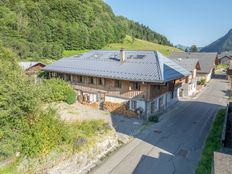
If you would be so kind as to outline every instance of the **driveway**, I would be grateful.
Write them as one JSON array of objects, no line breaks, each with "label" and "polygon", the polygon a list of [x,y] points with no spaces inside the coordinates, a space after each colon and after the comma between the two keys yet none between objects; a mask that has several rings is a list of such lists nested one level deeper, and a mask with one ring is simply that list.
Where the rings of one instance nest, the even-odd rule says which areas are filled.
[{"label": "driveway", "polygon": [[139,174],[169,174],[173,173],[184,174],[191,174],[195,173],[195,169],[200,158],[204,143],[213,120],[216,113],[220,107],[225,106],[227,102],[226,91],[228,84],[226,80],[220,79],[213,79],[201,94],[195,99],[180,102],[175,108],[163,115],[161,121],[157,124],[153,124],[141,133],[128,144],[120,149],[111,156],[101,165],[90,173],[99,174],[128,174],[132,173]]}]

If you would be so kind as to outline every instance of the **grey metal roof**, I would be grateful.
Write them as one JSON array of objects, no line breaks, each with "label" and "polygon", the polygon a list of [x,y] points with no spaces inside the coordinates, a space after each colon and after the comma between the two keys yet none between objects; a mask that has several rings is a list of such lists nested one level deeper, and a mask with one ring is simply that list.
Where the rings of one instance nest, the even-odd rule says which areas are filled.
[{"label": "grey metal roof", "polygon": [[181,52],[174,52],[168,57],[170,58],[174,58],[191,59],[198,59],[199,61],[199,62],[201,69],[199,72],[204,73],[209,73],[215,66],[215,62],[218,54],[216,52],[208,53],[202,53],[204,52],[199,53],[195,53]]},{"label": "grey metal roof", "polygon": [[189,74],[189,72],[185,69],[173,61],[165,57],[158,52],[154,51],[125,51],[126,61],[122,62],[119,61],[119,51],[99,50],[95,50],[75,56],[67,57],[59,60],[43,68],[44,71],[60,72],[72,74],[77,74],[81,75],[101,77],[108,78],[126,80],[133,81],[156,82],[165,82],[176,79],[180,78]]},{"label": "grey metal roof", "polygon": [[196,66],[199,61],[198,59],[188,59],[176,58],[171,59],[181,66],[187,70],[191,72],[195,69],[196,69]]},{"label": "grey metal roof", "polygon": [[219,60],[220,59],[226,56],[228,57],[232,57],[232,51],[224,51],[226,52],[222,52],[222,53],[218,55]]},{"label": "grey metal roof", "polygon": [[[24,70],[26,70],[38,64],[40,64],[40,62],[20,62],[18,63],[20,67]],[[41,62],[41,64],[42,64],[42,63]]]}]

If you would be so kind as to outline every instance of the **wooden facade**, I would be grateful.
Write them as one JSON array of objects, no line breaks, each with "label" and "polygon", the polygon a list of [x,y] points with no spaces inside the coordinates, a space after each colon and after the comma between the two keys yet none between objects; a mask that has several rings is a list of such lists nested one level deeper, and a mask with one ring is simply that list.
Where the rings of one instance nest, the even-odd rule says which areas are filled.
[{"label": "wooden facade", "polygon": [[[77,91],[78,100],[81,102],[87,101],[91,103],[98,102],[100,107],[101,103],[120,103],[123,105],[119,108],[129,108],[130,111],[137,111],[137,109],[140,109],[142,113],[141,115],[143,119],[148,119],[150,115],[152,115],[159,112],[163,112],[166,108],[175,103],[178,99],[179,93],[178,95],[179,89],[184,81],[185,81],[185,77],[180,79],[175,80],[165,83],[136,82],[134,81],[121,80],[104,78],[78,75],[49,72],[49,78],[60,78],[70,82]],[[122,113],[128,114],[128,111]],[[121,111],[121,109],[117,109]]]},{"label": "wooden facade", "polygon": [[149,101],[167,92],[171,92],[175,89],[174,88],[182,84],[183,79],[181,79],[162,84],[151,83],[145,82],[136,82],[124,80],[109,79],[97,77],[84,76],[68,74],[54,73],[50,73],[50,77],[58,77],[70,82],[74,87],[77,90],[84,91],[82,92],[96,93],[100,93],[109,96],[119,97],[125,99],[136,99],[140,100]]}]

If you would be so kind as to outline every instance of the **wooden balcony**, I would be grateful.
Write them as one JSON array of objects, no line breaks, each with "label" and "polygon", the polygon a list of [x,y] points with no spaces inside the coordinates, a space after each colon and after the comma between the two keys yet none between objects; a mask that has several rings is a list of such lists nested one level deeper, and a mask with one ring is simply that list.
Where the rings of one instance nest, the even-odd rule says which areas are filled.
[{"label": "wooden balcony", "polygon": [[72,84],[76,90],[79,90],[83,92],[98,94],[101,93],[105,94],[105,96],[110,96],[122,98],[129,99],[144,99],[144,91],[135,90],[131,90],[123,91],[121,89],[113,88],[115,87],[106,86],[102,86],[98,87],[97,85],[94,87],[88,84],[83,83],[71,82],[71,86]]},{"label": "wooden balcony", "polygon": [[117,91],[109,91],[105,94],[107,95],[110,96],[120,97],[122,98],[133,99],[131,98],[136,99],[144,99],[144,91],[140,91],[132,90],[130,91],[123,92]]}]

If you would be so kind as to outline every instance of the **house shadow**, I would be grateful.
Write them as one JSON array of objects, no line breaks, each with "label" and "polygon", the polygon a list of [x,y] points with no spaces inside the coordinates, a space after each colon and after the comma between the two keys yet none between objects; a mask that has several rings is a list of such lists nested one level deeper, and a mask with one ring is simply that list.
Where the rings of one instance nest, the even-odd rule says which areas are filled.
[{"label": "house shadow", "polygon": [[[138,165],[136,167],[133,172],[133,174],[142,174],[140,173],[149,174],[160,174],[162,170],[162,174],[163,174],[173,173],[173,165],[171,161],[173,157],[174,156],[166,153],[161,153],[163,152],[159,153],[158,157],[155,157],[146,155],[142,155],[142,156],[139,161]],[[170,161],[170,164],[168,165],[162,162],[164,161]]]},{"label": "house shadow", "polygon": [[222,91],[225,95],[226,96],[231,96],[232,92],[229,88],[228,90],[222,90]]},{"label": "house shadow", "polygon": [[[145,123],[138,119],[119,116],[111,113],[112,124],[117,132],[121,134],[132,136],[136,139],[140,139],[142,143],[150,145],[150,150],[143,152],[145,153],[138,152],[141,156],[139,161],[134,160],[133,163],[136,163],[134,168],[133,173],[137,174],[144,173],[148,174],[171,173],[176,170],[187,170],[184,165],[188,166],[188,160],[185,159],[189,156],[194,161],[189,169],[189,173],[194,173],[196,167],[199,159],[201,150],[211,126],[215,115],[220,108],[225,106],[218,104],[213,101],[203,102],[192,100],[188,101],[179,101],[178,104],[165,112],[160,118],[159,123],[151,123],[145,129],[144,125]],[[133,135],[133,128],[140,129],[140,133]],[[178,166],[174,165],[173,159],[178,159]],[[183,157],[183,151],[186,151],[187,155]],[[193,151],[197,151],[197,153],[193,155]],[[157,148],[159,152],[155,152]],[[141,149],[144,148],[142,144]],[[132,156],[137,154],[135,152]]]}]

